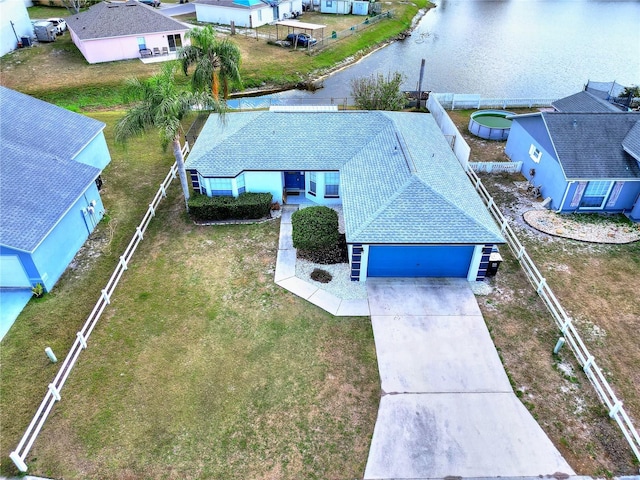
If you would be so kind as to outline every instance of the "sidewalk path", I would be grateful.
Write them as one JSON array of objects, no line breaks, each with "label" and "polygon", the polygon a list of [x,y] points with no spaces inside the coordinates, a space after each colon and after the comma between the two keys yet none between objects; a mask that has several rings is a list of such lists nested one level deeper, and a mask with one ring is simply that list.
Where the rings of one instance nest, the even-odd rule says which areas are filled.
[{"label": "sidewalk path", "polygon": [[368,295],[383,393],[364,478],[369,479],[417,479],[453,477],[525,477],[560,473],[570,475],[575,474],[530,414],[513,393],[474,296],[466,281],[454,279],[368,279]]}]

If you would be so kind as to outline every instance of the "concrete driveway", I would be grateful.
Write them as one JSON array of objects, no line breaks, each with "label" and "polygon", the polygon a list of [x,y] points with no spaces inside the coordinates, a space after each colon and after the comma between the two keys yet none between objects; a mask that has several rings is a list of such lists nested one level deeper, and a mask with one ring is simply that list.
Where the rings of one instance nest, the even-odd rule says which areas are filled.
[{"label": "concrete driveway", "polygon": [[365,473],[365,479],[419,479],[452,477],[529,477],[559,473],[575,474],[512,390],[471,289],[465,280],[451,279],[369,279],[367,288],[383,393]]}]

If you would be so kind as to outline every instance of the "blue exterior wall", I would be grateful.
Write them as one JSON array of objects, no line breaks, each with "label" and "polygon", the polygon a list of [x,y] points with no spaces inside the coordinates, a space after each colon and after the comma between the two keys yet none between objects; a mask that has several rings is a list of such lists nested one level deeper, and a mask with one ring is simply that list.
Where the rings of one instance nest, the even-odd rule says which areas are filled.
[{"label": "blue exterior wall", "polygon": [[[95,183],[93,181],[82,195],[62,218],[41,244],[36,248],[31,257],[37,273],[34,284],[39,282],[43,284],[46,290],[51,290],[88,237],[104,214],[104,207]],[[91,200],[95,200],[94,215],[83,214],[82,210],[89,208]],[[31,279],[33,273],[23,261],[26,270]]]},{"label": "blue exterior wall", "polygon": [[103,132],[100,132],[83,150],[78,153],[74,160],[97,168],[102,170],[107,166],[110,161],[110,156],[105,138]]},{"label": "blue exterior wall", "polygon": [[[513,121],[505,149],[505,153],[513,162],[522,161],[523,165],[521,171],[525,177],[537,186],[542,186],[541,190],[542,198],[551,197],[552,201],[550,205],[551,209],[559,209],[566,190],[567,182],[561,167],[556,158],[541,117],[527,117]],[[534,161],[529,154],[530,147],[533,143],[542,153],[539,164]],[[535,169],[535,177],[530,175],[531,169]]]},{"label": "blue exterior wall", "polygon": [[[244,172],[245,184],[246,192],[259,193],[264,193],[268,192],[272,194],[274,202],[283,203],[284,172],[265,171],[261,172],[252,171],[254,172]],[[337,173],[334,171],[328,171],[316,172],[316,196],[309,194],[310,186],[310,172],[305,170],[305,197],[310,200],[320,205],[325,205],[340,204],[342,201],[341,197],[335,197],[325,198],[325,173]],[[211,187],[210,181],[213,177],[203,177],[198,174],[197,179],[199,187],[203,193],[206,191],[207,195],[211,195]],[[237,187],[234,179],[232,179],[232,194],[237,197]],[[192,176],[192,185],[193,183],[193,174]]]},{"label": "blue exterior wall", "polygon": [[[13,249],[5,246],[0,246],[0,256],[17,256],[22,264],[23,269],[25,273],[29,278],[29,280],[32,286],[41,280],[37,269],[34,263],[30,253],[18,250]],[[0,286],[4,286],[8,285],[3,282]]]},{"label": "blue exterior wall", "polygon": [[[632,219],[637,221],[638,219],[633,217],[632,209],[636,200],[640,194],[640,181],[625,181],[619,193],[618,197],[613,205],[609,205],[609,201],[613,193],[613,187],[608,197],[604,207],[600,209],[572,207],[571,204],[575,193],[580,182],[576,182],[569,184],[568,194],[561,210],[563,213],[582,212],[588,213],[592,212],[625,213],[629,214]],[[615,181],[613,186],[615,189]]]},{"label": "blue exterior wall", "polygon": [[633,206],[631,211],[628,213],[628,217],[632,220],[638,222],[640,222],[640,195],[639,195],[634,206]]}]

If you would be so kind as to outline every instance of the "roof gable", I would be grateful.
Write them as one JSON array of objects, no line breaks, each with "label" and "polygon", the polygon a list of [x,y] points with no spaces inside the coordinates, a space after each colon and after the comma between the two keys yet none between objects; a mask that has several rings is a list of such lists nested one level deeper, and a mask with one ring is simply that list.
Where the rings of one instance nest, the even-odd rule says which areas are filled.
[{"label": "roof gable", "polygon": [[[542,115],[548,130],[564,172],[567,179],[607,179],[611,180],[640,179],[640,168],[637,161],[623,149],[623,142],[640,119],[640,113],[568,113],[546,112]],[[626,145],[634,145],[633,135],[626,141]]]},{"label": "roof gable", "polygon": [[189,29],[186,26],[149,6],[140,3],[134,0],[130,0],[126,2],[103,2],[92,6],[85,11],[66,18],[67,26],[82,40],[87,40],[167,32],[183,32]]},{"label": "roof gable", "polygon": [[105,127],[102,123],[0,86],[0,244],[24,251],[33,251],[60,218],[100,173],[99,169],[73,160],[77,155]]},{"label": "roof gable", "polygon": [[629,131],[623,140],[622,145],[625,151],[635,158],[640,163],[640,121],[638,121]]}]

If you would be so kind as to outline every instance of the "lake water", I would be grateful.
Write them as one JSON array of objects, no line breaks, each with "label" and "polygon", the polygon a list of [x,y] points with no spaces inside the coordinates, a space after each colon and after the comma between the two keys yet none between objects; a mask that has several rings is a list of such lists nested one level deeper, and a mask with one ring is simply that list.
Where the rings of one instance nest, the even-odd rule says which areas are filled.
[{"label": "lake water", "polygon": [[[640,1],[570,0],[510,0],[494,1],[472,0],[442,0],[423,17],[409,38],[392,44],[372,54],[353,66],[326,79],[322,90],[317,91],[315,97],[345,97],[349,95],[351,79],[377,73],[402,72],[406,77],[404,90],[415,90],[418,82],[421,59],[427,60],[422,89],[439,92],[478,93],[484,97],[539,98],[559,98],[579,91],[588,80],[617,82],[624,85],[640,84]],[[294,96],[300,93],[288,92],[284,96]]]}]

